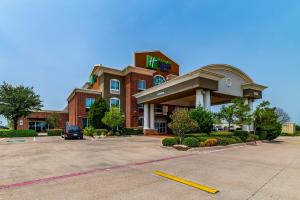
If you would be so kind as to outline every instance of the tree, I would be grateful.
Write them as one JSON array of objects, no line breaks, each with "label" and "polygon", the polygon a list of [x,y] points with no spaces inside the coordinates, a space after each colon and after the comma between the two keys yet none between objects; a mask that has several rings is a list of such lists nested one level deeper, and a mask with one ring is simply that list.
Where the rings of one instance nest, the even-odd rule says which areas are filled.
[{"label": "tree", "polygon": [[124,115],[121,113],[119,108],[112,107],[110,110],[111,111],[106,112],[102,120],[103,123],[109,127],[114,131],[118,126],[123,125],[124,121]]},{"label": "tree", "polygon": [[234,123],[235,119],[235,114],[234,116],[235,109],[234,105],[230,104],[232,105],[226,106],[223,105],[219,113],[216,114],[219,119],[221,120],[225,120],[228,124],[229,131],[231,126]]},{"label": "tree", "polygon": [[106,124],[103,124],[102,119],[107,111],[109,110],[109,108],[105,100],[101,97],[99,97],[95,102],[93,105],[92,104],[88,113],[88,118],[90,126],[94,128],[95,129],[99,129],[108,128],[104,125]]},{"label": "tree", "polygon": [[286,123],[291,121],[291,119],[288,113],[286,112],[281,108],[277,107],[276,110],[276,114],[277,112],[279,122],[282,124]]},{"label": "tree", "polygon": [[213,127],[213,122],[214,124],[213,118],[213,114],[204,108],[200,106],[195,109],[193,109],[190,113],[191,117],[197,122],[198,126],[195,130],[196,132],[201,133],[208,133],[208,134],[212,131]]},{"label": "tree", "polygon": [[280,135],[281,131],[281,125],[279,122],[278,118],[279,118],[276,112],[276,108],[275,107],[271,108],[269,102],[267,101],[263,101],[262,103],[258,105],[253,115],[254,117],[254,128],[255,132],[266,132],[267,134],[267,139],[271,140],[274,139]]},{"label": "tree", "polygon": [[32,87],[18,86],[14,86],[5,82],[3,82],[3,83],[0,87],[0,115],[2,115],[9,120],[13,122],[13,128],[17,130],[17,123],[19,118],[23,116],[25,117],[32,113],[32,112],[40,110],[42,106],[42,102],[39,95],[35,94]]},{"label": "tree", "polygon": [[172,129],[173,132],[178,135],[180,142],[181,145],[185,134],[186,133],[194,129],[198,126],[197,122],[193,119],[192,118],[188,110],[186,109],[181,109],[181,110],[174,112],[170,117],[172,121],[168,125],[170,129]]},{"label": "tree", "polygon": [[52,113],[48,116],[48,117],[46,121],[48,124],[50,128],[57,128],[59,123],[61,119],[59,114],[54,112]]},{"label": "tree", "polygon": [[250,125],[252,122],[253,121],[252,118],[251,110],[249,105],[245,103],[245,99],[243,98],[237,98],[232,101],[234,109],[234,115],[235,119],[234,123],[241,126],[244,125]]}]

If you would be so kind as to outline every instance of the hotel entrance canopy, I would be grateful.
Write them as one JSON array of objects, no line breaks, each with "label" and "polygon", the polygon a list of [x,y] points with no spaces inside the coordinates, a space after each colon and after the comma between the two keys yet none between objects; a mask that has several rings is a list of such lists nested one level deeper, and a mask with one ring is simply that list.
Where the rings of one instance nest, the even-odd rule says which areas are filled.
[{"label": "hotel entrance canopy", "polygon": [[244,97],[248,99],[258,99],[262,98],[262,91],[267,87],[255,83],[251,78],[239,69],[229,65],[209,65],[189,73],[172,79],[164,83],[141,92],[134,95],[137,99],[137,103],[156,104],[161,104],[191,107],[201,105],[208,108],[212,105],[224,104],[229,102],[236,97]]}]

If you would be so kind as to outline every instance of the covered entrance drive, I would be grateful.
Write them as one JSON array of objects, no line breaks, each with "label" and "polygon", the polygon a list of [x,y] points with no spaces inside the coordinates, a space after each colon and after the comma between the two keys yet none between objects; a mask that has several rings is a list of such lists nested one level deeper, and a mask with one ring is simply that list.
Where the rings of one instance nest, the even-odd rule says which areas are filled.
[{"label": "covered entrance drive", "polygon": [[[262,98],[262,91],[267,88],[265,86],[256,84],[252,79],[239,69],[228,65],[208,65],[192,72],[172,79],[166,82],[143,91],[134,95],[137,99],[137,103],[144,103],[144,134],[157,134],[159,129],[155,117],[154,107],[159,104],[168,107],[168,114],[171,114],[175,110],[184,107],[192,108],[202,106],[209,110],[212,108],[210,106],[228,103],[233,99],[237,97],[243,97],[248,100],[244,103],[248,103],[251,109],[254,101],[254,100]],[[244,127],[249,130],[252,127]]]}]

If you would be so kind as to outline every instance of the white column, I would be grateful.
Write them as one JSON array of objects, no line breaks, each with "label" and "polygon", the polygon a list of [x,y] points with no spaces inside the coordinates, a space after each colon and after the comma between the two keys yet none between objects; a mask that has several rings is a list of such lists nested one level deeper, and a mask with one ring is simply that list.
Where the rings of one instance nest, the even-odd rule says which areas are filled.
[{"label": "white column", "polygon": [[144,129],[149,129],[149,105],[148,104],[144,104]]},{"label": "white column", "polygon": [[205,93],[205,104],[204,102],[205,108],[209,111],[211,111],[211,95],[210,90],[206,90]]},{"label": "white column", "polygon": [[154,108],[154,104],[150,104],[150,129],[155,129],[155,117]]},{"label": "white column", "polygon": [[196,101],[195,106],[197,107],[201,106],[204,107],[204,101],[203,90],[201,89],[197,89],[196,92]]},{"label": "white column", "polygon": [[[253,111],[253,101],[255,100],[247,99],[245,100],[245,104],[249,106],[250,108],[250,112],[252,115]],[[242,129],[243,131],[247,131],[249,132],[254,130],[253,128],[253,124],[249,125],[243,125]]]}]

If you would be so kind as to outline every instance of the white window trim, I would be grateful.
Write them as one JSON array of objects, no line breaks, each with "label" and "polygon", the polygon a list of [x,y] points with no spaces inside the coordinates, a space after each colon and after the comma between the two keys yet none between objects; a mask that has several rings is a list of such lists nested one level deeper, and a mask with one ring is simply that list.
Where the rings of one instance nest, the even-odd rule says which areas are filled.
[{"label": "white window trim", "polygon": [[115,97],[111,97],[113,98],[110,98],[110,108],[112,108],[112,100],[118,100],[119,102],[119,106],[118,107],[120,110],[120,105],[121,103],[120,98]]},{"label": "white window trim", "polygon": [[[112,94],[120,94],[120,89],[121,85],[119,80],[117,79],[110,79],[110,92]],[[111,88],[112,86],[112,81],[118,82],[119,84],[119,89],[113,89]]]},{"label": "white window trim", "polygon": [[[140,79],[139,81],[138,79],[138,90],[146,90],[147,86],[146,88],[146,80],[144,80]],[[139,83],[140,81],[144,82],[145,88],[141,88],[139,87]]]}]

